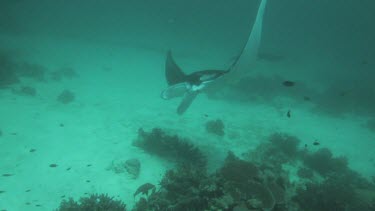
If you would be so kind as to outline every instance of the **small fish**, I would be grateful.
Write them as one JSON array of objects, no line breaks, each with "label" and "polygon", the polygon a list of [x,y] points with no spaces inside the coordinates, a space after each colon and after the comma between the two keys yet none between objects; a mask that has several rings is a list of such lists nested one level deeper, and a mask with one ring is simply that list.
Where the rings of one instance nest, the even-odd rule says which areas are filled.
[{"label": "small fish", "polygon": [[50,164],[49,167],[54,168],[58,166],[57,164]]},{"label": "small fish", "polygon": [[303,99],[306,101],[310,101],[312,99],[310,97],[306,96],[305,95]]},{"label": "small fish", "polygon": [[8,177],[13,176],[13,174],[7,173],[6,174],[2,174],[3,177]]},{"label": "small fish", "polygon": [[295,82],[291,81],[287,81],[289,80],[285,81],[284,80],[283,85],[287,87],[291,87],[295,85]]},{"label": "small fish", "polygon": [[287,115],[288,119],[289,118],[291,117],[291,112],[292,111],[288,110]]},{"label": "small fish", "polygon": [[316,139],[313,143],[314,147],[315,146],[321,145],[320,144]]}]

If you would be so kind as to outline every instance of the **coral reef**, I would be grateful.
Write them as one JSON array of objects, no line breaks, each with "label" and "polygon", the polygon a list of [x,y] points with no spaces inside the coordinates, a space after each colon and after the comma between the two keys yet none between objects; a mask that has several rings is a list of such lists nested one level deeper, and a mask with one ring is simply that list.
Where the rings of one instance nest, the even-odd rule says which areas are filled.
[{"label": "coral reef", "polygon": [[247,159],[251,160],[259,165],[263,168],[269,167],[274,169],[274,170],[278,169],[280,171],[284,163],[292,162],[301,156],[302,152],[298,149],[298,147],[300,140],[293,136],[281,133],[275,133],[271,134],[267,141],[259,145],[256,150],[244,154]]},{"label": "coral reef", "polygon": [[141,127],[138,131],[138,137],[133,144],[138,147],[139,147],[148,152],[181,164],[187,164],[198,167],[205,168],[207,162],[205,157],[199,149],[189,142],[189,140],[180,138],[176,135],[172,136],[167,134],[162,130],[158,128],[154,128],[151,132],[145,132]]},{"label": "coral reef", "polygon": [[207,132],[210,133],[215,134],[219,136],[224,136],[225,132],[224,131],[224,124],[222,120],[218,119],[216,120],[212,120],[207,122],[205,126]]},{"label": "coral reef", "polygon": [[308,167],[316,171],[323,176],[328,176],[328,174],[346,172],[348,169],[348,162],[346,158],[344,157],[340,157],[334,158],[330,150],[326,148],[322,148],[320,149],[314,153],[306,153],[303,157],[304,164]]},{"label": "coral reef", "polygon": [[110,197],[106,194],[93,194],[88,197],[81,197],[78,201],[74,201],[71,197],[69,200],[63,200],[60,205],[60,207],[56,210],[59,211],[125,211],[126,209],[126,205],[122,202],[118,200],[114,200],[113,197]]},{"label": "coral reef", "polygon": [[205,189],[202,184],[207,178],[207,177],[202,171],[195,168],[190,165],[179,165],[176,170],[168,170],[160,183],[161,187],[159,191],[155,192],[148,196],[147,201],[145,198],[141,198],[137,203],[134,209],[135,211],[148,210],[204,210],[207,206],[207,200],[201,191]]},{"label": "coral reef", "polygon": [[68,104],[74,101],[75,100],[75,96],[74,93],[66,89],[62,91],[57,98],[58,101],[64,104]]},{"label": "coral reef", "polygon": [[[373,210],[375,206],[375,185],[364,178],[360,175],[349,168],[347,159],[344,157],[334,157],[331,151],[326,148],[322,148],[315,152],[310,152],[306,149],[299,149],[298,145],[300,141],[295,137],[278,133],[270,136],[269,141],[261,144],[254,150],[245,154],[245,157],[255,163],[261,173],[260,176],[264,184],[265,179],[268,188],[274,196],[276,204],[273,210],[304,210],[308,211],[319,210]],[[286,165],[292,166],[299,169],[294,176],[300,177],[294,183],[290,183],[290,177],[287,172],[283,167]]]},{"label": "coral reef", "polygon": [[141,210],[146,208],[146,210],[240,210],[272,210],[276,205],[285,203],[285,190],[274,180],[267,178],[260,178],[261,172],[255,165],[250,162],[239,159],[233,153],[229,152],[227,158],[223,167],[216,173],[209,175],[206,172],[188,165],[184,166],[180,165],[174,170],[167,171],[160,184],[161,186],[160,190],[148,196],[147,201],[145,198],[138,201],[135,210]]},{"label": "coral reef", "polygon": [[[205,159],[199,150],[185,140],[175,136],[168,135],[160,129],[156,128],[148,133],[139,128],[139,138],[133,143],[146,151],[177,162],[176,168],[166,171],[158,187],[150,183],[143,184],[133,194],[136,201],[133,211],[156,210],[193,210],[212,211],[220,210],[227,211],[231,210],[242,211],[248,210],[257,211],[294,211],[298,210],[307,211],[355,210],[370,211],[375,209],[375,184],[347,167],[347,159],[340,157],[334,157],[329,149],[323,148],[315,152],[310,152],[305,148],[300,150],[298,146],[300,142],[296,137],[281,133],[277,133],[270,136],[268,141],[261,144],[255,149],[245,154],[243,159],[229,151],[223,165],[213,173],[207,173]],[[97,194],[78,203],[71,199],[61,204],[73,208],[85,204],[93,210],[93,202],[99,202]],[[106,204],[113,199],[106,196]],[[132,165],[137,162],[131,159],[128,163]],[[184,157],[178,158],[179,153]],[[192,160],[188,161],[190,155]]]},{"label": "coral reef", "polygon": [[[282,178],[275,172],[270,173],[270,169],[266,168],[260,168],[254,163],[237,158],[233,153],[229,152],[226,160],[223,166],[220,170],[218,176],[224,183],[224,193],[231,196],[234,201],[234,205],[240,205],[249,209],[273,209],[278,203],[278,206],[285,203],[285,197],[286,193],[285,189],[285,185]],[[241,201],[247,202],[241,205]]]},{"label": "coral reef", "polygon": [[[299,204],[299,207],[303,210],[311,211],[316,210],[324,211],[341,210],[356,210],[367,211],[374,210],[375,206],[375,202],[366,202],[361,199],[359,194],[357,194],[355,186],[353,186],[351,182],[346,179],[348,178],[338,177],[336,178],[329,178],[321,183],[307,183],[305,187],[301,187],[297,189],[297,193],[293,199],[295,201]],[[374,190],[371,191],[375,194]]]},{"label": "coral reef", "polygon": [[238,159],[232,152],[229,152],[226,161],[224,165],[220,170],[220,174],[225,180],[234,182],[239,183],[244,183],[249,181],[250,180],[259,180],[260,174],[258,167],[254,164],[250,162]]},{"label": "coral reef", "polygon": [[300,140],[296,138],[296,137],[281,133],[275,133],[270,136],[269,140],[272,146],[273,146],[269,152],[270,153],[281,153],[283,154],[290,159],[296,158],[298,154],[298,146],[300,142]]},{"label": "coral reef", "polygon": [[314,175],[313,169],[312,171],[311,169],[304,167],[300,167],[297,173],[297,175],[301,178],[312,179]]}]

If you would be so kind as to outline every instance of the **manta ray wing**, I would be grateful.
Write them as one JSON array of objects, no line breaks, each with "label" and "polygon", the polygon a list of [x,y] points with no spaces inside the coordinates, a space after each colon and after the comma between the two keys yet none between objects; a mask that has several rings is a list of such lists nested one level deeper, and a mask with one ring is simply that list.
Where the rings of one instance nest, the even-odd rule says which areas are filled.
[{"label": "manta ray wing", "polygon": [[245,71],[245,72],[249,70],[249,69],[255,61],[256,60],[260,45],[261,41],[262,30],[264,13],[266,7],[267,1],[268,0],[261,0],[261,2],[258,9],[257,15],[250,34],[246,43],[246,44],[242,50],[240,55],[232,65],[230,69],[234,68],[238,71],[240,72]]},{"label": "manta ray wing", "polygon": [[168,85],[172,85],[186,81],[186,76],[181,69],[176,63],[173,58],[172,55],[171,51],[168,51],[165,66],[165,74]]}]

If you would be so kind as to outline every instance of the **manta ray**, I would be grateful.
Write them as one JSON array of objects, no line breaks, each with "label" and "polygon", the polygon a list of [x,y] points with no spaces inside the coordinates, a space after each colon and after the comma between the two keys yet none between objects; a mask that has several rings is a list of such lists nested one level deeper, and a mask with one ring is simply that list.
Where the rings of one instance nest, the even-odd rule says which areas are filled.
[{"label": "manta ray", "polygon": [[256,18],[252,29],[246,44],[239,55],[227,70],[202,70],[194,72],[190,74],[185,74],[175,61],[170,50],[167,52],[167,56],[165,64],[165,75],[168,85],[168,86],[161,94],[162,98],[167,100],[182,96],[182,100],[177,109],[177,113],[181,115],[186,111],[200,92],[209,84],[225,75],[235,69],[245,69],[246,65],[254,61],[257,55],[260,42],[264,10],[267,0],[262,0],[260,4]]}]

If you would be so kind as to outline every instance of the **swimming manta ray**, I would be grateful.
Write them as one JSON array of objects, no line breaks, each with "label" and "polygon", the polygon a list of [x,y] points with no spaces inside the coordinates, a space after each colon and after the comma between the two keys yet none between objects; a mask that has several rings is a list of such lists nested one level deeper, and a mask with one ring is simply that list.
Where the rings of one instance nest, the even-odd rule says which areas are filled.
[{"label": "swimming manta ray", "polygon": [[185,74],[173,59],[171,51],[168,51],[165,66],[165,76],[169,87],[161,93],[161,97],[166,100],[178,97],[183,97],[183,98],[177,109],[177,113],[181,115],[186,111],[197,96],[207,85],[219,78],[232,71],[237,66],[235,65],[241,66],[252,61],[256,57],[260,41],[262,22],[266,0],[262,0],[258,10],[258,13],[250,35],[245,46],[242,50],[240,54],[233,63],[227,70],[203,70],[194,72],[190,74]]},{"label": "swimming manta ray", "polygon": [[196,97],[204,87],[208,84],[221,77],[225,74],[229,72],[229,70],[225,71],[221,70],[205,70],[194,72],[188,75],[185,74],[174,61],[171,51],[168,51],[167,56],[165,67],[165,74],[167,82],[169,87],[162,92],[161,97],[164,99],[171,99],[177,97],[183,97],[182,101],[178,107],[177,112],[180,115],[184,113],[191,104]]}]

